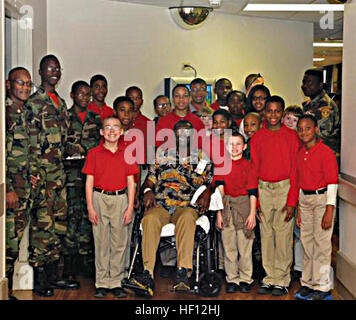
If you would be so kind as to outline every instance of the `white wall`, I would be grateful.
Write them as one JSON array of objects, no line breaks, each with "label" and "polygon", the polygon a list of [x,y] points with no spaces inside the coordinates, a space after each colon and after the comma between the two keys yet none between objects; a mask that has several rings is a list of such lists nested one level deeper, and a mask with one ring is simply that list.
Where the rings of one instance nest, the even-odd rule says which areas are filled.
[{"label": "white wall", "polygon": [[355,114],[355,110],[356,92],[355,88],[356,78],[356,43],[355,39],[356,21],[355,17],[356,15],[356,1],[353,1],[353,3],[348,5],[345,10],[344,27],[344,43],[343,66],[343,83],[342,106],[342,118],[341,157],[341,171],[344,173],[356,178],[356,133],[354,120]]},{"label": "white wall", "polygon": [[355,64],[356,58],[356,40],[355,36],[356,24],[356,0],[349,4],[345,5],[344,20],[344,44],[343,67],[342,109],[341,166],[341,172],[347,175],[346,182],[341,181],[339,194],[341,198],[340,203],[340,247],[338,255],[338,259],[337,276],[344,286],[356,297],[356,248],[355,244],[356,240],[356,173],[356,141],[355,121],[356,111],[355,107],[356,95],[355,87],[356,77],[356,68]]},{"label": "white wall", "polygon": [[64,69],[63,78],[58,90],[70,103],[69,93],[70,87],[74,81],[82,78],[88,81],[94,73],[101,73],[107,76],[109,81],[109,92],[107,101],[110,105],[118,95],[122,95],[128,86],[137,85],[143,88],[145,102],[143,108],[145,114],[152,116],[152,99],[158,94],[163,93],[163,78],[173,76],[193,76],[192,72],[184,74],[181,70],[183,62],[190,62],[198,71],[198,77],[227,77],[231,79],[235,88],[241,89],[245,76],[253,72],[261,72],[272,92],[284,96],[287,104],[300,103],[303,99],[300,86],[304,70],[312,65],[313,49],[313,27],[311,23],[289,22],[270,19],[261,19],[214,13],[214,17],[200,29],[192,31],[179,28],[172,20],[168,9],[158,7],[121,3],[105,0],[50,0],[48,4],[48,52],[57,54]]},{"label": "white wall", "polygon": [[32,36],[33,50],[33,77],[34,82],[38,85],[40,84],[40,77],[38,73],[39,65],[41,58],[47,54],[47,0],[21,0],[26,5],[30,5],[33,9],[33,32]]}]

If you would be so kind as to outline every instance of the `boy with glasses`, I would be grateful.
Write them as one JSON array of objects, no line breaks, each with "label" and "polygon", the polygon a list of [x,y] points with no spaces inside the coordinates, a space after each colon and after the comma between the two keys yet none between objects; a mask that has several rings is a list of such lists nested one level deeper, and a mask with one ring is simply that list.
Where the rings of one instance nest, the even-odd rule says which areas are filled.
[{"label": "boy with glasses", "polygon": [[153,100],[154,110],[157,116],[154,118],[155,124],[156,125],[157,125],[159,118],[164,116],[171,112],[172,111],[172,107],[169,98],[163,95],[159,95]]},{"label": "boy with glasses", "polygon": [[[118,299],[127,296],[121,285],[121,281],[126,275],[125,266],[130,230],[129,226],[133,219],[135,188],[134,175],[138,173],[138,168],[136,164],[128,164],[125,159],[125,149],[119,146],[119,139],[123,132],[122,123],[115,117],[109,117],[104,120],[100,134],[104,137],[104,142],[89,151],[84,168],[82,172],[87,175],[86,184],[86,196],[89,219],[93,226],[95,253],[96,279],[96,291],[94,295],[97,298],[104,298],[110,290]],[[120,170],[111,170],[114,168],[120,168]]]}]

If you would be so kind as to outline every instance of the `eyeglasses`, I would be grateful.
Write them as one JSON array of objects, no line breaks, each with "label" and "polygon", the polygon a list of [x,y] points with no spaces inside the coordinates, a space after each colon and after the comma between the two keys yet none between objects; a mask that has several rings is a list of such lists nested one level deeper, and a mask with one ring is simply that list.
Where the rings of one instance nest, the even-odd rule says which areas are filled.
[{"label": "eyeglasses", "polygon": [[118,125],[117,125],[109,126],[111,125],[106,125],[105,127],[104,125],[104,130],[108,131],[112,130],[114,131],[118,131],[122,128]]},{"label": "eyeglasses", "polygon": [[50,72],[63,72],[63,69],[59,67],[47,67],[47,71]]},{"label": "eyeglasses", "polygon": [[162,109],[170,107],[172,105],[169,103],[164,103],[162,104],[157,104],[157,106],[155,106],[159,109]]},{"label": "eyeglasses", "polygon": [[23,87],[26,86],[29,88],[33,88],[34,84],[34,83],[30,81],[28,82],[22,81],[24,80],[13,80],[10,82],[14,82],[18,85]]},{"label": "eyeglasses", "polygon": [[267,98],[268,97],[258,96],[254,96],[253,99],[253,101],[265,101]]}]

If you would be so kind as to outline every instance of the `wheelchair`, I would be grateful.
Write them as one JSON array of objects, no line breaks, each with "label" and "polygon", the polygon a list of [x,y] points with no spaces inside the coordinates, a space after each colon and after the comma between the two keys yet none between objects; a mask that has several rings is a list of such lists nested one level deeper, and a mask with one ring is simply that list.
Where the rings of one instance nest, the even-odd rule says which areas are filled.
[{"label": "wheelchair", "polygon": [[[223,280],[218,271],[219,256],[218,255],[218,237],[220,236],[215,227],[216,213],[209,210],[206,214],[200,215],[196,222],[196,226],[193,259],[193,271],[189,280],[191,284],[189,292],[197,294],[206,297],[214,297],[218,296],[221,290]],[[142,235],[141,221],[143,217],[144,207],[142,206],[139,213],[136,214],[134,221],[132,233],[130,253],[130,265],[127,278],[123,279],[122,283],[122,287],[133,290],[138,297],[152,297],[152,292],[138,286],[131,280],[136,275],[143,272],[142,251],[141,247]],[[175,226],[172,222],[162,227],[161,234],[161,242],[158,248],[158,253],[169,248],[175,248],[174,232]]]}]

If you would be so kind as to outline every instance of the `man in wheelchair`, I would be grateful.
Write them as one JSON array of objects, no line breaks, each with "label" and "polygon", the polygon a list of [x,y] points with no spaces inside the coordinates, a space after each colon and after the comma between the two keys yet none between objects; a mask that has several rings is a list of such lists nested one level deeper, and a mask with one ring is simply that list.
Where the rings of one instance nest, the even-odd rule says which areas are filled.
[{"label": "man in wheelchair", "polygon": [[[142,241],[142,256],[144,272],[138,275],[132,280],[137,286],[146,290],[152,297],[154,289],[153,271],[155,266],[156,254],[159,245],[161,231],[164,225],[171,223],[175,224],[175,238],[177,250],[177,269],[174,290],[181,291],[191,290],[188,281],[187,271],[192,269],[193,260],[194,240],[196,224],[199,214],[208,210],[213,189],[211,184],[213,176],[213,167],[208,157],[199,148],[192,148],[194,133],[192,124],[186,120],[180,120],[174,127],[174,133],[177,147],[166,150],[158,149],[156,155],[155,164],[151,165],[147,176],[142,188],[144,195],[143,199],[145,211],[142,221],[143,236]],[[191,206],[191,200],[197,189],[204,185],[208,188],[201,194],[196,202],[196,207]]]}]

